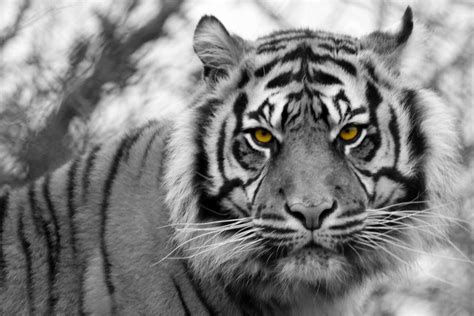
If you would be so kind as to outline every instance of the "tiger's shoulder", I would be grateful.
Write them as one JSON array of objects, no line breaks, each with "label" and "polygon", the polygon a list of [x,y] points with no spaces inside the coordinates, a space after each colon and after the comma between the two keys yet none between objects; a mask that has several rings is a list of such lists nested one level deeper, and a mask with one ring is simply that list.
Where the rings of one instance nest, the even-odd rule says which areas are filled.
[{"label": "tiger's shoulder", "polygon": [[[163,190],[161,178],[166,150],[166,142],[173,125],[167,121],[152,121],[109,142],[97,145],[83,155],[67,163],[57,170],[21,188],[3,190],[0,199],[0,312],[8,314],[36,313],[41,314],[68,313],[75,310],[93,313],[114,311],[116,305],[111,299],[111,294],[115,293],[115,300],[124,303],[132,297],[136,300],[143,301],[165,295],[159,291],[167,286],[167,278],[158,279],[161,275],[152,264],[168,252],[171,229],[155,229],[168,225],[168,216],[162,202]],[[128,275],[132,275],[142,281],[129,280]],[[127,287],[127,291],[118,290]]]}]

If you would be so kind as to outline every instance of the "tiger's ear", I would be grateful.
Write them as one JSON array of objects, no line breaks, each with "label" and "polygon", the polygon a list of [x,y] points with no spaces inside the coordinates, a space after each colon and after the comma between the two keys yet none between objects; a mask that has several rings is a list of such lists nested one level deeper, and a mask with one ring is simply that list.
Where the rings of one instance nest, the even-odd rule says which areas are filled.
[{"label": "tiger's ear", "polygon": [[204,66],[204,79],[209,83],[216,82],[218,79],[227,75],[229,70],[238,65],[242,58],[244,51],[244,41],[238,37],[230,35],[221,22],[213,16],[206,15],[201,18],[194,33],[193,46],[195,52],[202,62]]},{"label": "tiger's ear", "polygon": [[361,46],[362,50],[370,50],[378,54],[386,62],[389,67],[397,69],[400,64],[400,58],[411,34],[413,30],[413,14],[411,8],[408,6],[403,16],[401,21],[386,31],[376,31],[361,38]]}]

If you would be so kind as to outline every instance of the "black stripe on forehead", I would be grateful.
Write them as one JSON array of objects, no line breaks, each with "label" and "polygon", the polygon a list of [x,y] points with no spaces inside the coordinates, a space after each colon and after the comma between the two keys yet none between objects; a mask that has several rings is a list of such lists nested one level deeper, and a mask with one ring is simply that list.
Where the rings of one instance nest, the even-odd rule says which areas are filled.
[{"label": "black stripe on forehead", "polygon": [[371,82],[367,82],[365,94],[368,105],[370,116],[370,124],[375,128],[375,132],[367,135],[365,141],[371,141],[372,147],[362,160],[366,161],[371,161],[375,156],[381,145],[381,137],[379,132],[379,128],[377,114],[377,110],[383,99],[379,91]]},{"label": "black stripe on forehead", "polygon": [[[271,120],[272,120],[273,113],[275,106],[274,104],[270,103],[268,97],[257,109],[257,110],[249,112],[247,115],[250,119],[254,119],[255,120],[260,121],[263,119],[268,125],[272,126]],[[267,110],[268,114],[268,116],[266,115],[265,110]]]},{"label": "black stripe on forehead", "polygon": [[242,128],[242,120],[243,114],[246,109],[248,103],[248,99],[247,94],[243,92],[239,94],[234,103],[233,110],[235,117],[236,121],[236,125],[234,131],[234,136],[241,132]]},{"label": "black stripe on forehead", "polygon": [[[331,42],[335,45],[344,45],[352,48],[357,51],[357,45],[355,41],[352,37],[345,35],[341,35],[319,32],[315,32],[308,30],[303,30],[294,34],[294,30],[290,30],[285,32],[285,31],[274,34],[267,37],[263,37],[258,40],[263,41],[257,48],[259,50],[286,43],[299,40],[313,40],[317,39],[323,41]],[[286,34],[290,34],[287,36],[281,36]]]},{"label": "black stripe on forehead", "polygon": [[314,53],[310,46],[309,47],[306,43],[302,43],[293,50],[288,52],[282,57],[278,57],[258,68],[255,72],[255,77],[262,77],[269,73],[276,65],[280,63],[283,64],[289,62],[296,61],[300,59],[307,65],[307,61],[309,61],[316,64],[331,63],[337,66],[343,70],[347,73],[353,76],[357,76],[357,68],[353,64],[346,60],[338,58],[335,58],[327,54],[322,55]]}]

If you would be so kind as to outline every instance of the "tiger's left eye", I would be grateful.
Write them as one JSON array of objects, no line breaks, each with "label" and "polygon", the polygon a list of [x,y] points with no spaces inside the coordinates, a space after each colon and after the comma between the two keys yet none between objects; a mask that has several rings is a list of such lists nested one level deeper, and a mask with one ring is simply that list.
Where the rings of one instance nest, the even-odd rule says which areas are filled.
[{"label": "tiger's left eye", "polygon": [[361,128],[355,125],[347,125],[349,126],[345,126],[339,133],[339,138],[344,141],[347,142],[351,142],[356,140],[360,134],[361,130]]},{"label": "tiger's left eye", "polygon": [[253,137],[258,143],[263,144],[268,144],[273,140],[273,136],[268,130],[261,128],[257,128],[259,129],[255,129],[253,133]]}]

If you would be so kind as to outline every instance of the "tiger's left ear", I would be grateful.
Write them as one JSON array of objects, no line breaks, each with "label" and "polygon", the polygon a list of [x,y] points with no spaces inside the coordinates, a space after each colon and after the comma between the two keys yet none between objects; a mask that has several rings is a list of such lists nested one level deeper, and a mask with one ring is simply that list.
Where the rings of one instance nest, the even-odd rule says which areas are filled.
[{"label": "tiger's left ear", "polygon": [[400,22],[389,29],[385,31],[376,31],[361,38],[361,49],[371,50],[380,56],[386,62],[388,66],[397,69],[400,63],[400,58],[408,40],[413,30],[413,14],[411,8],[408,6]]},{"label": "tiger's left ear", "polygon": [[245,48],[245,41],[238,37],[230,35],[221,22],[213,16],[206,16],[201,17],[194,34],[193,47],[195,52],[202,62],[204,66],[204,78],[208,83],[212,83],[227,75],[229,70],[238,65],[243,56]]}]

